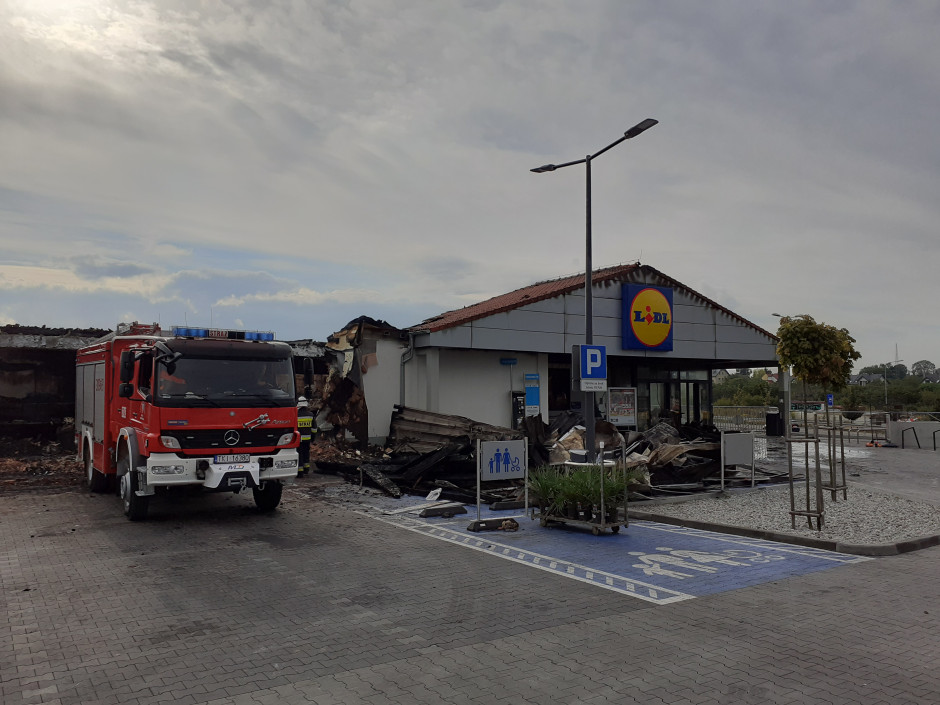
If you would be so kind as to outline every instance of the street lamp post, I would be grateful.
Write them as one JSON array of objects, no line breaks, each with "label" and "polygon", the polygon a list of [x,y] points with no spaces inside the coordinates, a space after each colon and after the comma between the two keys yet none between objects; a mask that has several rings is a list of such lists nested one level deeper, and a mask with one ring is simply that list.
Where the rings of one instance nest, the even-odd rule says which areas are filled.
[{"label": "street lamp post", "polygon": [[[585,345],[593,345],[592,261],[592,245],[591,164],[592,160],[624,141],[636,136],[659,123],[654,119],[648,118],[627,130],[622,137],[592,155],[587,155],[585,158],[560,164],[547,164],[530,170],[535,173],[551,172],[566,167],[584,163],[586,168],[586,221],[585,254],[586,265],[585,278]],[[589,463],[594,460],[595,437],[594,392],[590,391],[584,394],[584,413],[586,429],[585,445]]]},{"label": "street lamp post", "polygon": [[893,367],[904,360],[895,360],[893,364],[891,363],[884,363],[883,365],[885,370],[884,377],[885,408],[886,419],[887,419],[888,407],[888,386],[887,382],[888,368],[890,364]]},{"label": "street lamp post", "polygon": [[[785,431],[784,435],[787,440],[791,437],[792,425],[790,416],[791,410],[791,375],[789,366],[778,365],[778,368],[781,372],[781,379],[783,396],[782,403],[783,409],[780,410],[786,415],[781,417],[785,419]],[[783,318],[782,314],[776,313],[771,313],[773,317]]]}]

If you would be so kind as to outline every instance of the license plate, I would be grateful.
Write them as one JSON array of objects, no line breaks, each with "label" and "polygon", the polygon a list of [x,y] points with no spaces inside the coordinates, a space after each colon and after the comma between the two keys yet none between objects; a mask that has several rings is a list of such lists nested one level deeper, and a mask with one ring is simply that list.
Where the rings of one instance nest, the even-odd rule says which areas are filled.
[{"label": "license plate", "polygon": [[250,454],[230,454],[228,455],[214,455],[214,463],[218,464],[243,463],[250,462]]}]

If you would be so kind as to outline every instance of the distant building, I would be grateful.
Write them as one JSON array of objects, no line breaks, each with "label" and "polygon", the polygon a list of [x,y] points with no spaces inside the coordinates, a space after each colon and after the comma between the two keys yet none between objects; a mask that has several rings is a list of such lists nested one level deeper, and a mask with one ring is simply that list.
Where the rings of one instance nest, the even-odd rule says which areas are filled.
[{"label": "distant building", "polygon": [[865,373],[863,374],[851,375],[848,384],[855,386],[866,386],[873,383],[884,383],[884,376],[879,373]]}]

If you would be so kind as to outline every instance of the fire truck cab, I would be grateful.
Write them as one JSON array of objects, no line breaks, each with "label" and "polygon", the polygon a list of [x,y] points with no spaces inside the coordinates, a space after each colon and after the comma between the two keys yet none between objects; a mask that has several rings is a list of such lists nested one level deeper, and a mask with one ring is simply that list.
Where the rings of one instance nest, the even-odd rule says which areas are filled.
[{"label": "fire truck cab", "polygon": [[77,351],[76,400],[76,445],[91,491],[102,492],[115,487],[122,498],[126,516],[135,521],[146,518],[151,498],[179,486],[198,486],[209,492],[252,490],[257,508],[269,512],[279,505],[284,484],[291,484],[297,476],[299,438],[290,345],[274,340],[273,333],[179,327],[163,332],[157,323],[120,325],[116,332]]}]

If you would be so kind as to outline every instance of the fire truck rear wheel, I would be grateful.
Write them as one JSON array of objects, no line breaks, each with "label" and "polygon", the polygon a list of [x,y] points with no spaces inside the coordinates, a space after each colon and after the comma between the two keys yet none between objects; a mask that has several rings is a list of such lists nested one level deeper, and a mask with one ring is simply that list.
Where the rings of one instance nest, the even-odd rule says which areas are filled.
[{"label": "fire truck rear wheel", "polygon": [[83,450],[83,460],[86,478],[90,491],[96,493],[100,493],[105,492],[108,488],[108,478],[102,473],[94,468],[91,454],[87,446]]},{"label": "fire truck rear wheel", "polygon": [[253,492],[254,500],[258,509],[263,512],[271,512],[278,506],[281,500],[283,487],[281,483],[276,481],[267,481],[262,484],[261,488],[253,488]]},{"label": "fire truck rear wheel", "polygon": [[123,472],[120,478],[120,491],[125,515],[132,521],[141,521],[146,519],[149,507],[149,496],[138,496],[136,493],[139,488],[138,472],[130,467],[129,456],[125,451],[118,460],[119,472]]}]

